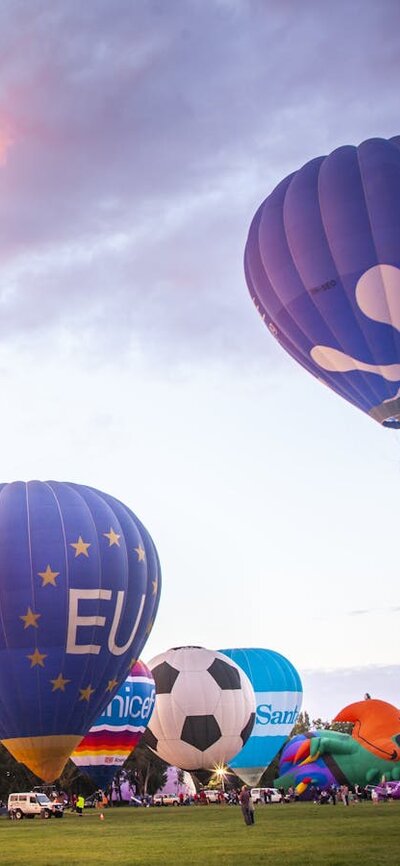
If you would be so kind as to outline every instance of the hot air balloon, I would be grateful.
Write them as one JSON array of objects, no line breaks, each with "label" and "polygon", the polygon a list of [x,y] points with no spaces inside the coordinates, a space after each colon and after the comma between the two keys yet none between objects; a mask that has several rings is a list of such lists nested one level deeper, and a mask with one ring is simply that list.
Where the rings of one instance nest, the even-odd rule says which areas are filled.
[{"label": "hot air balloon", "polygon": [[195,771],[198,776],[204,770],[207,774],[217,766],[227,763],[230,759],[246,741],[253,727],[255,702],[253,689],[245,673],[231,660],[219,653],[202,647],[189,646],[171,649],[155,657],[148,663],[155,680],[157,693],[155,710],[144,736],[144,742],[165,761],[184,770]]},{"label": "hot air balloon", "polygon": [[238,648],[219,651],[235,662],[247,675],[254,689],[256,700],[256,718],[252,732],[244,748],[229,760],[229,765],[241,779],[251,786],[256,786],[264,772],[290,734],[298,717],[302,702],[302,684],[298,673],[290,661],[280,654],[271,650],[260,648]]},{"label": "hot air balloon", "polygon": [[250,227],[244,258],[246,280],[253,300],[267,327],[288,353],[310,372],[348,401],[385,426],[400,428],[400,135],[388,140],[376,138],[365,141],[357,147],[343,146],[324,156],[312,160],[283,180],[259,207]]},{"label": "hot air balloon", "polygon": [[282,787],[296,786],[297,793],[309,797],[311,788],[316,785],[327,787],[332,784],[364,785],[378,783],[384,776],[386,780],[395,781],[400,780],[400,713],[398,708],[384,701],[372,699],[348,705],[337,714],[333,721],[349,721],[355,723],[351,735],[330,730],[313,731],[293,738],[283,749],[279,767],[279,777],[275,783]]},{"label": "hot air balloon", "polygon": [[400,763],[400,712],[397,707],[385,701],[370,698],[366,701],[358,701],[343,708],[334,718],[333,722],[354,722],[352,737],[362,746],[366,748],[378,758]]},{"label": "hot air balloon", "polygon": [[150,669],[140,660],[133,665],[127,678],[102,713],[95,721],[89,732],[71,754],[71,759],[79,769],[87,774],[100,789],[105,790],[112,780],[117,770],[121,768],[141,739],[153,711],[155,702],[155,684]]},{"label": "hot air balloon", "polygon": [[160,569],[156,549],[146,529],[127,507],[111,496],[88,487],[68,483],[31,481],[0,485],[0,738],[8,750],[43,780],[52,781],[60,774],[68,757],[118,689],[144,645],[153,623],[160,593]]}]

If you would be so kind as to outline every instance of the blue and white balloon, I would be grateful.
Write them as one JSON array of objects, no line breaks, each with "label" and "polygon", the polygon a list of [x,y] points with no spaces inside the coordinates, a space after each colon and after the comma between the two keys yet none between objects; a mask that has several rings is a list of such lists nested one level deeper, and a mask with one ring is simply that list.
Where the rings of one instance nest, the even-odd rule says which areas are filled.
[{"label": "blue and white balloon", "polygon": [[250,785],[256,786],[264,772],[289,736],[297,720],[302,704],[302,685],[299,674],[289,660],[277,652],[262,648],[236,648],[219,650],[240,667],[247,675],[254,689],[256,701],[256,719],[251,735],[242,749],[229,761],[229,765],[241,779]]}]

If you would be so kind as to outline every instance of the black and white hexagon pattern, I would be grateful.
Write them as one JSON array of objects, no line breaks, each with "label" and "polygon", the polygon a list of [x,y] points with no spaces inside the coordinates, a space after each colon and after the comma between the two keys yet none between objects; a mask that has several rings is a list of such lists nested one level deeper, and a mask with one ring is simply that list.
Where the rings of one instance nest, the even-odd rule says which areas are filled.
[{"label": "black and white hexagon pattern", "polygon": [[171,649],[147,662],[156,683],[156,705],[144,738],[150,748],[168,763],[186,770],[211,769],[219,764],[226,763],[242,748],[251,733],[255,717],[255,695],[249,679],[236,663],[219,652],[200,647],[189,646]]}]

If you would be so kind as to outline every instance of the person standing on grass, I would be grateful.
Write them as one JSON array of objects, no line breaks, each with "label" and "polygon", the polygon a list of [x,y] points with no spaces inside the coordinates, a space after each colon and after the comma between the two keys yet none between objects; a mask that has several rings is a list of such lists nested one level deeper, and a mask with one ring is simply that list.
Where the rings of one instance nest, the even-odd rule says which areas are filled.
[{"label": "person standing on grass", "polygon": [[255,822],[255,813],[254,804],[250,791],[249,804],[249,808],[250,822],[253,826]]},{"label": "person standing on grass", "polygon": [[77,797],[76,806],[76,811],[80,817],[81,815],[82,817],[84,806],[84,798],[81,794]]},{"label": "person standing on grass", "polygon": [[[254,809],[251,797],[249,788],[244,784],[240,793],[239,799],[244,820],[246,825],[252,825],[254,822]],[[250,801],[253,808],[253,811],[250,806]]]}]

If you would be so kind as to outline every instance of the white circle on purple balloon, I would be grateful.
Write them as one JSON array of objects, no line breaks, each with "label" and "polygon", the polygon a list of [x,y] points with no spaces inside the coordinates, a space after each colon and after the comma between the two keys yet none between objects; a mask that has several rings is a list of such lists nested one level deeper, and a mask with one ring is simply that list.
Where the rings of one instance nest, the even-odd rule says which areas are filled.
[{"label": "white circle on purple balloon", "polygon": [[382,264],[370,268],[358,280],[356,288],[356,299],[358,305],[368,318],[390,325],[400,331],[400,269],[392,265]]}]

